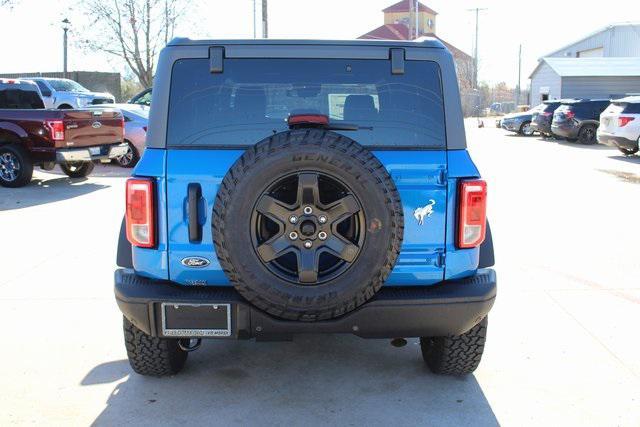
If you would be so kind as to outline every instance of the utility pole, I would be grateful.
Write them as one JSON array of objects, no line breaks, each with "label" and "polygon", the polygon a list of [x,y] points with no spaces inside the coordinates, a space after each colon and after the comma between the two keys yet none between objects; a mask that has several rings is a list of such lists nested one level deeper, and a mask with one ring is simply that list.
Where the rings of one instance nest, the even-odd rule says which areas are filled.
[{"label": "utility pole", "polygon": [[411,40],[414,38],[414,33],[413,26],[415,21],[414,14],[414,5],[413,1],[409,0],[409,9],[408,30],[408,39]]},{"label": "utility pole", "polygon": [[253,37],[255,40],[257,36],[256,29],[256,0],[252,0],[253,4]]},{"label": "utility pole", "polygon": [[68,48],[67,49],[68,43],[68,33],[70,21],[66,18],[62,21],[64,34],[63,35],[63,77],[67,79],[68,70],[67,66]]},{"label": "utility pole", "polygon": [[478,87],[478,45],[479,23],[479,12],[481,11],[488,10],[485,8],[477,8],[473,9],[468,9],[468,11],[475,11],[475,34],[474,57],[474,88],[477,89]]},{"label": "utility pole", "polygon": [[268,21],[267,4],[267,0],[262,0],[262,35],[264,39],[268,38]]},{"label": "utility pole", "polygon": [[419,26],[419,0],[415,0],[415,39],[417,39],[418,38],[420,33]]},{"label": "utility pole", "polygon": [[521,92],[521,62],[522,46],[520,43],[519,47],[518,60],[518,80],[516,94],[516,107],[520,104]]}]

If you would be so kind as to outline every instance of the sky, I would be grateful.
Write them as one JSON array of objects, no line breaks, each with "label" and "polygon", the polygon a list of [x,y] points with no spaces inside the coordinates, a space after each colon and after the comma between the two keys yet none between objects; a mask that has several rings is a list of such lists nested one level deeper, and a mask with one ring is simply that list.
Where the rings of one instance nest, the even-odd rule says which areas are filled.
[{"label": "sky", "polygon": [[[640,20],[640,7],[637,0],[611,0],[607,2],[564,0],[509,1],[503,0],[423,0],[424,4],[437,11],[436,30],[437,35],[467,53],[472,53],[475,30],[475,14],[467,10],[478,7],[487,9],[480,12],[479,39],[479,79],[494,83],[503,81],[514,87],[518,78],[518,47],[522,43],[522,86],[528,86],[528,77],[535,67],[538,58],[611,23]],[[85,52],[72,43],[81,36],[81,29],[89,21],[81,12],[80,0],[13,0],[17,3],[11,8],[0,8],[0,72],[62,71],[62,32],[60,21],[66,17],[73,23],[70,34],[69,71],[125,71],[123,64],[116,58],[100,52]],[[269,38],[298,38],[353,39],[383,24],[382,9],[394,3],[394,0],[269,0]],[[177,30],[177,35],[194,38],[253,38],[253,0],[192,0],[192,4],[183,24]],[[260,19],[260,0],[255,11]]]}]

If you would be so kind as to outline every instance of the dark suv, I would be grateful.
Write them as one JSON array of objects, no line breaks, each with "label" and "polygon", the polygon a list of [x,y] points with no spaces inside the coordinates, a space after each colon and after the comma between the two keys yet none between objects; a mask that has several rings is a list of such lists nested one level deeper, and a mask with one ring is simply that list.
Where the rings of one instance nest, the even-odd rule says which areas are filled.
[{"label": "dark suv", "polygon": [[551,127],[551,132],[572,142],[577,141],[582,144],[588,145],[597,143],[597,129],[599,125],[599,119],[600,115],[607,107],[610,103],[610,100],[596,99],[576,99],[578,100],[563,101],[559,107],[554,111]]},{"label": "dark suv", "polygon": [[553,136],[551,129],[551,125],[554,112],[561,104],[561,101],[557,100],[558,101],[544,101],[542,106],[540,106],[537,110],[533,112],[531,122],[531,129],[538,132],[545,137],[549,137]]},{"label": "dark suv", "polygon": [[432,38],[417,42],[363,41],[224,41],[176,39],[162,51],[154,82],[146,149],[126,186],[126,220],[121,232],[115,281],[115,297],[124,317],[125,344],[132,369],[143,375],[166,375],[178,372],[202,338],[229,339],[286,340],[299,333],[345,333],[367,338],[389,338],[406,345],[406,337],[418,337],[426,364],[434,373],[468,374],[478,367],[485,344],[488,313],[497,295],[491,234],[486,221],[487,188],[467,150],[461,105],[453,57],[441,42]]}]

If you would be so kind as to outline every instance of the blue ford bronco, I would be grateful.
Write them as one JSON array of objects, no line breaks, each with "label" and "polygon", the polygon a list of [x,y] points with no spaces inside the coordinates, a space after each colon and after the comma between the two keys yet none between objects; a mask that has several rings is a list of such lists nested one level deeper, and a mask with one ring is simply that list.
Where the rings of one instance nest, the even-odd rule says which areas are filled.
[{"label": "blue ford bronco", "polygon": [[476,370],[485,346],[488,313],[496,297],[492,238],[486,220],[486,185],[468,154],[453,56],[434,38],[415,42],[367,41],[230,41],[175,39],[162,51],[154,83],[146,150],[126,185],[126,213],[119,242],[114,294],[124,317],[125,344],[131,366],[138,374],[158,376],[176,374],[202,339],[287,340],[300,333],[345,333],[367,338],[386,338],[401,346],[408,337],[420,338],[423,359],[434,373],[461,375]]}]

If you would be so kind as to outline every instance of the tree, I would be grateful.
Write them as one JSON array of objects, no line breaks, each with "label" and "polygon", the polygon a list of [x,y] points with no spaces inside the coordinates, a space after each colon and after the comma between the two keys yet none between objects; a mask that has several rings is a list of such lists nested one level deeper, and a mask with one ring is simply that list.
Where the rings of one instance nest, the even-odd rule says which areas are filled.
[{"label": "tree", "polygon": [[117,56],[123,60],[142,86],[146,88],[152,86],[156,60],[161,48],[172,38],[177,23],[183,15],[188,4],[188,0],[87,0],[80,2],[80,7],[91,20],[90,25],[82,33],[90,36],[80,42],[85,49],[102,51]]}]

